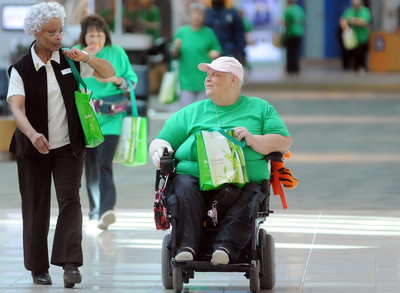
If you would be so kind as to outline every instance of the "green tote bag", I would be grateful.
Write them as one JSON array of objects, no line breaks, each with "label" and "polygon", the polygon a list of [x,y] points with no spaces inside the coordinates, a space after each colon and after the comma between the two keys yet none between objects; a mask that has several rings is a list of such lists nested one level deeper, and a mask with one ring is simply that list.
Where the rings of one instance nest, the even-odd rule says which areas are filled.
[{"label": "green tote bag", "polygon": [[121,134],[119,139],[114,157],[113,162],[124,165],[124,166],[133,167],[147,164],[148,157],[147,134],[147,118],[138,116],[138,111],[134,92],[131,81],[127,80],[130,86],[130,92],[132,104],[132,117],[124,117],[123,121]]},{"label": "green tote bag", "polygon": [[246,146],[244,142],[237,141],[233,136],[233,130],[226,131],[219,128],[213,128],[208,131],[202,131],[195,135],[196,139],[195,141],[197,149],[200,190],[209,190],[218,189],[225,183],[229,183],[237,185],[241,187],[249,181],[247,173],[246,164],[242,147]]},{"label": "green tote bag", "polygon": [[83,130],[85,138],[86,143],[86,147],[91,148],[97,147],[99,145],[104,141],[104,137],[101,131],[100,125],[99,125],[93,103],[91,99],[91,94],[79,73],[72,59],[66,57],[71,69],[77,83],[83,86],[83,88],[79,88],[75,93],[75,101]]}]

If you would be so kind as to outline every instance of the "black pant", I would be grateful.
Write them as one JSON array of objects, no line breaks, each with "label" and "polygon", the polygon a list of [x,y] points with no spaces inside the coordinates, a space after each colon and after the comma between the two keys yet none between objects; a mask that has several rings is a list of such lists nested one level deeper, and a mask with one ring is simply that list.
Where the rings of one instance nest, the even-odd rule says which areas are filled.
[{"label": "black pant", "polygon": [[[179,202],[179,219],[177,225],[177,247],[191,247],[198,253],[202,227],[207,208],[208,199],[211,199],[214,193],[209,191],[205,192],[200,191],[199,182],[197,177],[186,175],[176,175],[172,182],[168,193],[177,195]],[[253,183],[247,183],[241,190],[241,195],[239,199],[233,206],[229,208],[224,217],[220,222],[218,231],[214,245],[214,250],[222,246],[228,249],[230,253],[231,262],[237,262],[241,251],[247,244],[250,241],[252,232],[251,227],[251,220],[249,216],[249,204],[254,194],[261,191],[261,184]]]},{"label": "black pant", "polygon": [[302,41],[302,37],[286,37],[285,42],[286,50],[287,64],[286,69],[288,73],[299,73],[300,69],[299,61],[301,45]]},{"label": "black pant", "polygon": [[363,43],[365,44],[359,44],[356,49],[352,50],[352,57],[354,61],[354,65],[353,69],[356,71],[360,69],[363,69],[368,70],[367,61],[367,56],[369,49],[369,44],[367,43]]},{"label": "black pant", "polygon": [[113,178],[113,159],[118,142],[119,136],[117,135],[104,135],[105,141],[95,148],[88,148],[86,152],[85,174],[86,180],[87,190],[89,198],[90,208],[89,218],[91,219],[98,220],[105,211],[112,210],[116,203],[116,190]]},{"label": "black pant", "polygon": [[35,272],[44,272],[48,270],[49,266],[47,237],[49,229],[51,200],[51,177],[53,176],[59,210],[55,232],[52,252],[51,263],[55,265],[61,266],[65,263],[72,262],[82,266],[83,259],[81,246],[82,238],[82,215],[79,192],[83,170],[85,154],[76,157],[73,153],[71,147],[67,145],[50,151],[48,155],[44,155],[40,158],[17,157],[19,185],[22,202],[23,232],[24,262],[26,269]]}]

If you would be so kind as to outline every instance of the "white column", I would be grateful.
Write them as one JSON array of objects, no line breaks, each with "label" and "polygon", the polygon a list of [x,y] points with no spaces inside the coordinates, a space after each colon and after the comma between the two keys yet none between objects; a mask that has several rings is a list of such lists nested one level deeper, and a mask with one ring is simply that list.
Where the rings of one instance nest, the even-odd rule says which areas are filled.
[{"label": "white column", "polygon": [[122,0],[115,0],[115,35],[122,35],[122,12],[121,14],[122,8]]}]

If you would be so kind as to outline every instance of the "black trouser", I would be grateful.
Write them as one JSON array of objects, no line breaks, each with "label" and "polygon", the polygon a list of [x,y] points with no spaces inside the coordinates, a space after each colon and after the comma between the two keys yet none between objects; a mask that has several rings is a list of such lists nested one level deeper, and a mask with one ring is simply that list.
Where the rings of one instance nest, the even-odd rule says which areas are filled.
[{"label": "black trouser", "polygon": [[352,50],[352,56],[354,60],[354,70],[356,71],[362,68],[366,70],[368,70],[367,61],[367,56],[369,49],[369,44],[367,43],[363,43],[365,44],[359,44],[356,49]]},{"label": "black trouser", "polygon": [[79,192],[85,157],[84,153],[77,158],[73,153],[71,147],[67,145],[53,150],[40,158],[16,157],[18,169],[19,187],[22,201],[23,234],[24,262],[26,269],[35,272],[44,272],[48,270],[49,266],[47,237],[49,229],[51,202],[51,177],[53,176],[54,183],[59,210],[53,244],[51,263],[60,266],[71,261],[81,267],[83,260],[81,244],[82,240],[82,215]]},{"label": "black trouser", "polygon": [[285,42],[286,50],[287,64],[286,69],[288,73],[299,73],[300,69],[299,61],[301,45],[302,41],[302,37],[286,37]]},{"label": "black trouser", "polygon": [[[216,193],[210,191],[204,192],[200,191],[198,178],[190,175],[176,175],[172,182],[169,190],[169,194],[176,194],[179,201],[179,219],[177,225],[177,247],[192,247],[197,254],[199,248],[199,243],[208,201]],[[247,183],[241,190],[241,195],[239,199],[233,206],[229,208],[224,217],[220,222],[218,231],[214,245],[214,250],[222,246],[228,249],[230,253],[230,258],[232,262],[237,262],[241,251],[247,244],[251,238],[252,231],[251,226],[252,221],[249,216],[249,204],[254,194],[261,192],[261,184],[253,183]]]},{"label": "black trouser", "polygon": [[89,198],[90,208],[89,218],[91,219],[98,220],[105,211],[113,210],[116,203],[116,190],[113,178],[113,159],[119,139],[119,135],[104,135],[105,141],[95,148],[88,148],[86,152],[85,174],[86,180],[87,190]]}]

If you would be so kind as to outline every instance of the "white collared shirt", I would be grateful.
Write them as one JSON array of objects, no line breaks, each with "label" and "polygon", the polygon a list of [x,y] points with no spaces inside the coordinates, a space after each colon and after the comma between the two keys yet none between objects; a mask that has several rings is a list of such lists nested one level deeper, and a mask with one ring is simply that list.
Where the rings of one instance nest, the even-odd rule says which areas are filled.
[{"label": "white collared shirt", "polygon": [[[42,66],[46,67],[48,91],[48,120],[49,142],[51,149],[59,148],[70,143],[69,136],[66,110],[60,87],[57,81],[53,68],[51,64],[51,60],[60,63],[60,55],[59,51],[53,52],[51,58],[46,64],[39,58],[34,49],[35,45],[31,47],[31,52],[34,65],[37,72]],[[21,95],[25,97],[24,83],[17,70],[13,67],[11,71],[7,98],[7,102],[10,103],[10,99],[15,95]],[[89,65],[81,61],[80,63],[81,74],[82,78],[87,78],[93,75],[94,69]],[[72,74],[72,71],[65,70],[62,74]]]}]

